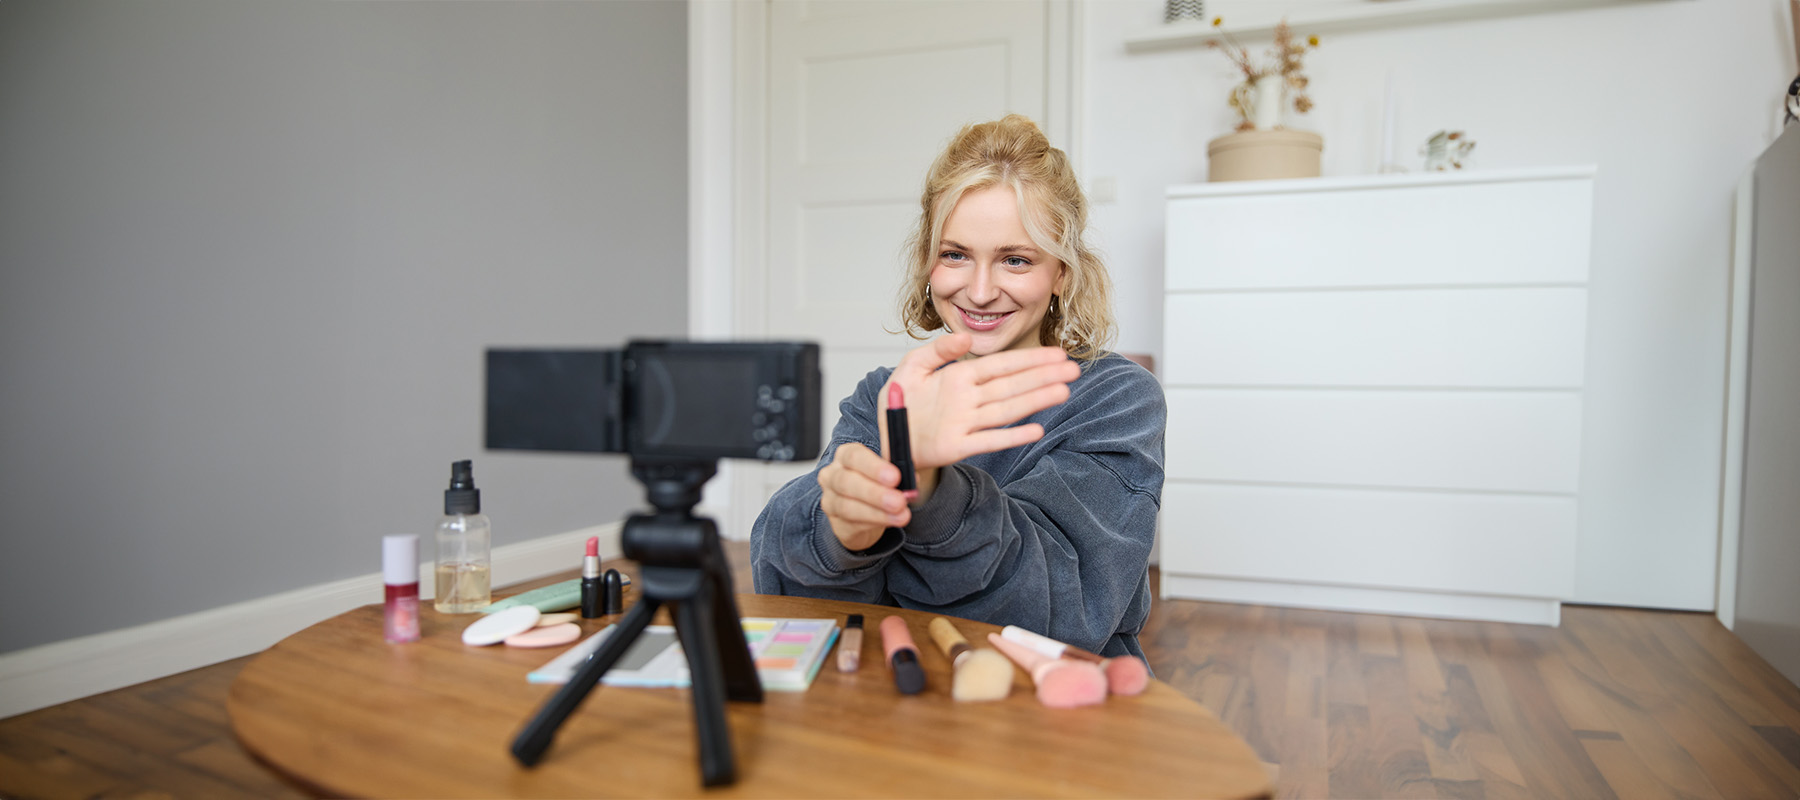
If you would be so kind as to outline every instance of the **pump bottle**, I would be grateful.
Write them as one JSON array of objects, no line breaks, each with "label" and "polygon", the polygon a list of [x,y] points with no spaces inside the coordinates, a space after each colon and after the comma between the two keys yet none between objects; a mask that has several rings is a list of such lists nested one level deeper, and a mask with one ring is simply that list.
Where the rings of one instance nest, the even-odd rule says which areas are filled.
[{"label": "pump bottle", "polygon": [[450,484],[444,495],[444,516],[436,529],[436,571],[434,607],[439,613],[474,613],[491,602],[490,550],[491,530],[489,518],[480,512],[480,492],[474,485],[471,460],[453,462]]}]

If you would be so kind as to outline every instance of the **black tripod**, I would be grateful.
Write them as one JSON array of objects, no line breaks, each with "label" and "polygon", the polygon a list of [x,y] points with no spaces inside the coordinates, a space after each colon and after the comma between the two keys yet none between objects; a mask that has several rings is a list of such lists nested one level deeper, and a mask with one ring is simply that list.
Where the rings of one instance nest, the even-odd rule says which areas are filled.
[{"label": "black tripod", "polygon": [[643,631],[661,605],[670,604],[677,634],[688,662],[703,786],[716,786],[735,782],[735,763],[723,705],[726,699],[761,703],[764,694],[750,655],[731,588],[727,564],[714,521],[692,515],[703,485],[717,470],[714,462],[650,462],[634,459],[631,472],[643,484],[656,513],[629,516],[621,536],[624,555],[640,564],[640,598],[597,651],[519,733],[510,749],[518,761],[527,767],[537,764],[560,726]]}]

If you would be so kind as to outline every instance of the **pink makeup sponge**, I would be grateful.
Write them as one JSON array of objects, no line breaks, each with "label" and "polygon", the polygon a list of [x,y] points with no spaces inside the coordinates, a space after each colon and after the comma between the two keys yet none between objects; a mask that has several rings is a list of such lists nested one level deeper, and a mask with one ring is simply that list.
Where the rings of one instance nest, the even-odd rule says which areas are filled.
[{"label": "pink makeup sponge", "polygon": [[989,634],[989,640],[992,645],[1027,671],[1036,683],[1038,699],[1044,706],[1054,708],[1068,708],[1103,703],[1107,695],[1107,679],[1097,664],[1073,660],[1048,658],[1028,648],[1003,638],[997,634]]},{"label": "pink makeup sponge", "polygon": [[1113,694],[1135,695],[1143,692],[1147,687],[1149,678],[1147,668],[1144,663],[1135,657],[1129,655],[1107,659],[1103,667],[1109,689]]}]

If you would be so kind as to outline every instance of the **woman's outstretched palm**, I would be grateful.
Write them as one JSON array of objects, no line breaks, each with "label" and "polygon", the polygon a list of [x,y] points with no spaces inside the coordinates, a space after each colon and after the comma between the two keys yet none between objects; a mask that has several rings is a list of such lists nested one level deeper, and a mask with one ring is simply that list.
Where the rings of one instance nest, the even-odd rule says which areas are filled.
[{"label": "woman's outstretched palm", "polygon": [[[1058,348],[1048,347],[1006,351],[964,361],[956,360],[968,351],[972,340],[965,332],[945,336],[908,353],[889,378],[891,383],[900,383],[905,395],[914,465],[920,474],[922,493],[935,483],[935,470],[979,454],[1016,447],[1038,440],[1045,433],[1037,424],[1006,427],[1037,412],[1059,404],[1069,397],[1068,383],[1079,377],[1079,366]],[[887,437],[884,415],[880,416],[885,455]]]}]

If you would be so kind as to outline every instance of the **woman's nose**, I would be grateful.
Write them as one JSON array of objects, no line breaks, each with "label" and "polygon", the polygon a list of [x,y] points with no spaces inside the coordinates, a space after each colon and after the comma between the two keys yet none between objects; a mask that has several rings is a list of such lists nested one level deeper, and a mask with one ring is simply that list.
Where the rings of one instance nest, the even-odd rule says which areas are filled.
[{"label": "woman's nose", "polygon": [[984,305],[998,298],[998,289],[992,278],[990,269],[984,265],[974,270],[974,275],[969,290],[970,299],[975,303]]}]

